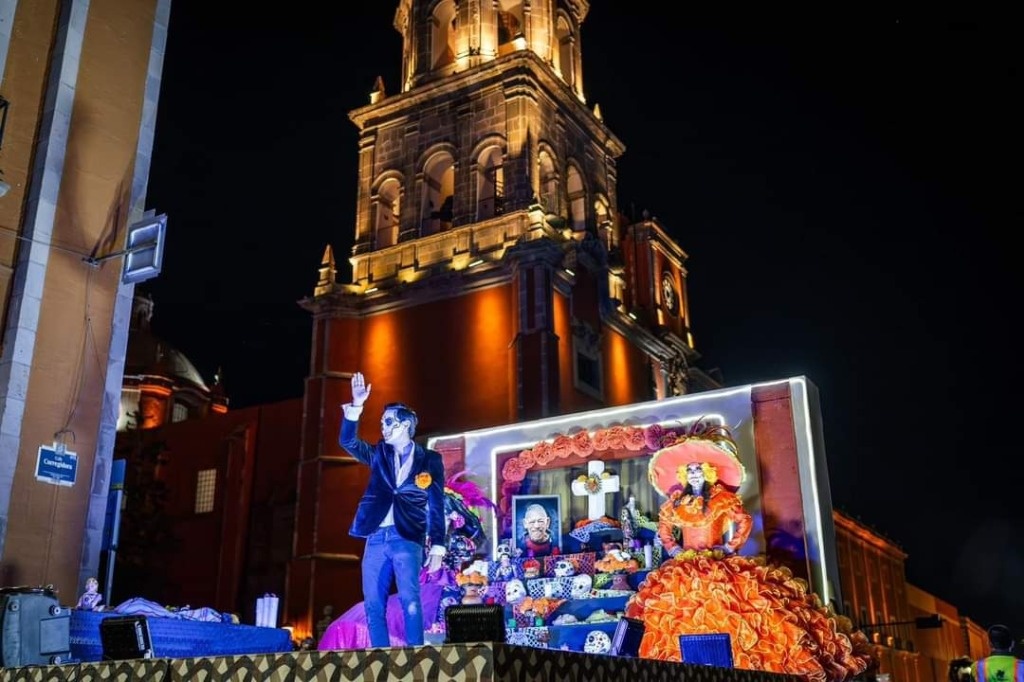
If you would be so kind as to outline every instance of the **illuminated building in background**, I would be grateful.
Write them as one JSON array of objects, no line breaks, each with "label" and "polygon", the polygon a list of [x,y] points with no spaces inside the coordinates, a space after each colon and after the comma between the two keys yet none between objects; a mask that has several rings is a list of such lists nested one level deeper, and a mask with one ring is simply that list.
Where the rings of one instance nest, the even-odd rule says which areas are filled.
[{"label": "illuminated building in background", "polygon": [[118,428],[119,433],[129,428],[152,429],[162,425],[226,412],[229,404],[218,374],[212,386],[208,386],[199,372],[185,355],[154,335],[150,326],[154,303],[150,298],[138,295],[134,297],[125,364]]},{"label": "illuminated building in background", "polygon": [[956,607],[907,582],[905,576],[906,553],[894,542],[847,515],[835,510],[833,516],[836,532],[836,551],[844,603],[837,608],[864,631],[873,643],[880,665],[879,672],[890,676],[891,682],[946,682],[949,662],[959,656],[967,656],[974,660],[988,653],[985,628],[968,617],[959,613]]}]

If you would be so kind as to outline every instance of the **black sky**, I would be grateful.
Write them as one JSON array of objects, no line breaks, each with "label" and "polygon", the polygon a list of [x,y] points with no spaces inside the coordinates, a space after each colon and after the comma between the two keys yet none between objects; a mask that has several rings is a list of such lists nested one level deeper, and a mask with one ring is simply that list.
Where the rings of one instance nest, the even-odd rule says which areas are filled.
[{"label": "black sky", "polygon": [[[681,9],[672,20],[654,13],[661,3],[594,3],[582,33],[584,91],[628,149],[618,165],[620,207],[626,212],[651,211],[689,254],[689,289],[695,339],[706,368],[719,368],[729,386],[804,374],[820,391],[834,503],[896,542],[908,553],[907,578],[986,625],[1003,620],[1024,634],[1024,547],[1017,391],[1021,378],[1016,317],[1022,291],[1018,252],[1020,163],[1020,69],[1006,20],[972,21],[895,14],[706,17]],[[312,292],[323,247],[333,245],[346,282],[355,211],[357,135],[346,112],[363,105],[378,74],[391,94],[398,90],[402,41],[391,25],[396,2],[385,0],[238,16],[208,3],[175,1],[172,8],[147,206],[169,214],[169,232],[162,276],[139,288],[155,297],[154,329],[190,357],[208,380],[220,365],[234,407],[299,397],[308,366],[310,319],[295,303]]]}]

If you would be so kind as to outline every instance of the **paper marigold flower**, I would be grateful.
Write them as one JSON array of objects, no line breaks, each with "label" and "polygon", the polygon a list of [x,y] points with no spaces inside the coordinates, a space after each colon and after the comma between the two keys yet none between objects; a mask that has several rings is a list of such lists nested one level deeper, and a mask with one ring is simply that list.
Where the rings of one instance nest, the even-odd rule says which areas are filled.
[{"label": "paper marigold flower", "polygon": [[502,470],[502,476],[504,481],[511,483],[522,481],[525,477],[526,471],[528,467],[517,458],[511,458],[504,463]]},{"label": "paper marigold flower", "polygon": [[552,461],[555,457],[555,453],[550,444],[544,441],[543,441],[534,446],[533,453],[536,464],[545,465]]},{"label": "paper marigold flower", "polygon": [[590,436],[586,431],[581,431],[571,436],[572,441],[571,443],[572,451],[577,455],[583,457],[587,457],[594,452],[594,445]]},{"label": "paper marigold flower", "polygon": [[424,490],[428,488],[432,482],[432,476],[427,472],[422,472],[417,475],[415,479],[415,483],[417,487]]},{"label": "paper marigold flower", "polygon": [[626,431],[626,440],[625,444],[626,448],[632,451],[639,451],[646,447],[647,441],[645,433],[643,429],[638,427],[629,427]]},{"label": "paper marigold flower", "polygon": [[558,435],[553,440],[551,446],[552,451],[557,458],[563,459],[568,457],[573,454],[573,441],[569,436],[563,435]]}]

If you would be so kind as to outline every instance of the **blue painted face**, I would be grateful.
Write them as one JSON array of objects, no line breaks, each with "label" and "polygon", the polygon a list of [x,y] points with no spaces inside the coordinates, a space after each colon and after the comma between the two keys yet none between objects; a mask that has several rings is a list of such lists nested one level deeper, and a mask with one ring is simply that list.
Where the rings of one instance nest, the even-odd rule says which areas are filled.
[{"label": "blue painted face", "polygon": [[403,434],[407,433],[408,427],[408,422],[399,421],[395,409],[387,409],[381,419],[381,432],[386,443],[394,445],[397,439]]}]

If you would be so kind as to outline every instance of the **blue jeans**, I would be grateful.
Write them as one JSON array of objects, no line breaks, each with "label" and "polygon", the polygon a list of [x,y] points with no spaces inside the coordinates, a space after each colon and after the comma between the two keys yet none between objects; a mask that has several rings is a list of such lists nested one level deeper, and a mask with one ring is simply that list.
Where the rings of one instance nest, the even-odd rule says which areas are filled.
[{"label": "blue jeans", "polygon": [[370,640],[373,647],[386,647],[390,645],[386,616],[387,602],[392,582],[394,578],[403,612],[406,640],[409,645],[423,645],[423,621],[419,577],[423,562],[423,544],[403,539],[394,526],[386,526],[379,529],[367,538],[362,561],[362,586]]}]

